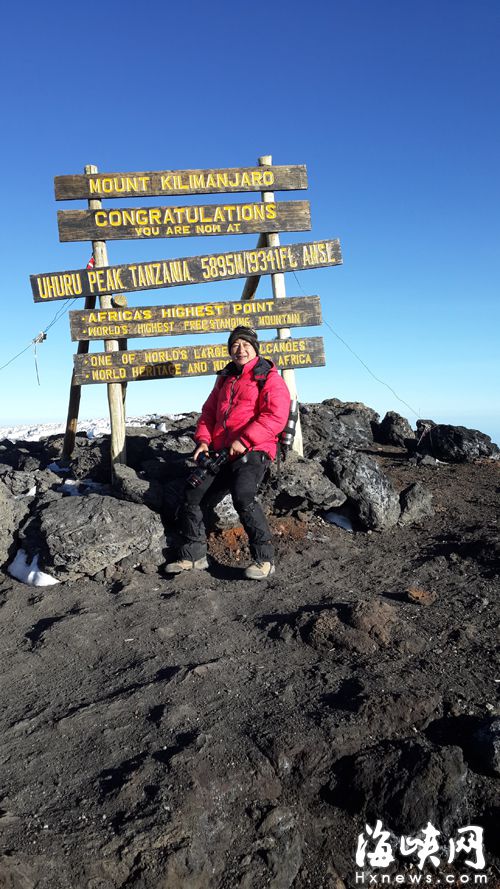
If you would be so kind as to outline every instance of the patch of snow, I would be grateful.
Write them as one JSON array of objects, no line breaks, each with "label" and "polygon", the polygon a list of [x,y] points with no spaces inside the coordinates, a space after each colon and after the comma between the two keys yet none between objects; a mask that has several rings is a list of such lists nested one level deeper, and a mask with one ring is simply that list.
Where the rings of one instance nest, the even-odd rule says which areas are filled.
[{"label": "patch of snow", "polygon": [[78,496],[80,492],[79,489],[79,482],[75,480],[71,479],[65,479],[62,484],[57,486],[57,490],[67,496]]},{"label": "patch of snow", "polygon": [[351,522],[349,518],[341,514],[334,511],[330,511],[325,514],[325,518],[328,522],[337,526],[349,532],[353,532],[353,527]]},{"label": "patch of snow", "polygon": [[96,482],[90,479],[77,480],[69,479],[65,479],[63,483],[57,487],[57,490],[67,496],[83,496],[90,493],[105,492],[109,491],[109,485],[103,485],[102,483]]},{"label": "patch of snow", "polygon": [[32,561],[28,564],[27,555],[23,549],[19,549],[13,561],[7,568],[9,574],[16,579],[26,584],[36,586],[47,586],[59,583],[60,581],[45,573],[38,568],[38,555],[34,556]]},{"label": "patch of snow", "polygon": [[91,479],[82,479],[79,484],[80,484],[80,488],[85,489],[80,492],[86,494],[91,493],[108,493],[110,489],[110,485],[97,482]]},{"label": "patch of snow", "polygon": [[21,494],[14,495],[14,499],[17,500],[23,499],[24,497],[28,497],[35,496],[37,492],[36,485],[35,485],[25,493]]},{"label": "patch of snow", "polygon": [[[37,441],[43,438],[54,435],[64,435],[67,425],[63,422],[58,423],[38,423],[7,426],[0,426],[0,441],[6,439],[12,443],[19,440],[28,441]],[[108,417],[86,420],[79,420],[78,425],[78,432],[85,432],[90,440],[110,433],[110,422]],[[141,417],[128,417],[126,421],[128,426],[149,426],[153,425],[163,431],[163,423],[158,414],[149,414]],[[186,414],[180,413],[178,414],[168,414],[162,415],[170,420],[175,421],[183,418]]]},{"label": "patch of snow", "polygon": [[64,473],[68,471],[67,468],[61,468],[57,462],[52,462],[54,463],[49,464],[47,468],[52,471],[52,472],[57,474]]}]

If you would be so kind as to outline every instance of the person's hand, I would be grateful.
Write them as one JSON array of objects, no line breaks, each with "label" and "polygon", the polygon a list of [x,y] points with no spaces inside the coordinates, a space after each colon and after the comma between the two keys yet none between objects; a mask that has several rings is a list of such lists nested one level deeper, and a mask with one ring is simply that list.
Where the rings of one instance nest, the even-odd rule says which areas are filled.
[{"label": "person's hand", "polygon": [[206,453],[209,451],[209,447],[207,443],[205,442],[201,442],[196,448],[193,454],[193,455],[192,459],[196,462],[198,458],[201,453]]},{"label": "person's hand", "polygon": [[229,456],[241,455],[245,453],[247,449],[240,440],[236,439],[231,445],[229,451]]}]

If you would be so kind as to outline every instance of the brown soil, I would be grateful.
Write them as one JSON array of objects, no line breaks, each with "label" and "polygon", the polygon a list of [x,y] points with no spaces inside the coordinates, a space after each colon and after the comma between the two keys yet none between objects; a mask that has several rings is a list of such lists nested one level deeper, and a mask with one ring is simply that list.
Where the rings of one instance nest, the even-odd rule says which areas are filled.
[{"label": "brown soil", "polygon": [[436,789],[443,836],[450,836],[459,824],[481,824],[485,829],[489,887],[498,886],[498,779],[485,766],[472,744],[476,728],[499,714],[495,662],[498,640],[500,462],[418,468],[397,448],[373,449],[399,490],[418,479],[434,494],[435,516],[420,526],[397,527],[384,533],[348,533],[313,516],[308,522],[276,518],[277,574],[269,581],[254,584],[241,578],[248,551],[239,529],[210,537],[211,571],[173,577],[117,568],[109,582],[87,581],[33,589],[4,576],[0,587],[3,706],[0,889],[264,889],[331,889],[354,885],[356,840],[378,799],[358,805],[341,777],[350,764],[414,741],[444,757],[457,750],[465,771],[460,793],[444,806],[445,790]]}]

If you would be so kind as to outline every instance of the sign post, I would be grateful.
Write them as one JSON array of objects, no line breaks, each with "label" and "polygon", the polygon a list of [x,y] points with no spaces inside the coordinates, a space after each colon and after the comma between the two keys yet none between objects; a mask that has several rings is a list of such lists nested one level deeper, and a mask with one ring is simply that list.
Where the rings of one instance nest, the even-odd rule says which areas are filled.
[{"label": "sign post", "polygon": [[[85,307],[70,313],[72,339],[78,342],[71,385],[63,456],[69,457],[74,447],[82,385],[101,383],[107,385],[111,427],[111,468],[125,461],[125,395],[127,382],[215,374],[228,363],[226,341],[215,345],[163,346],[128,351],[127,338],[173,337],[185,334],[227,334],[240,324],[279,331],[275,340],[261,340],[260,354],[270,357],[282,373],[292,399],[298,398],[294,370],[326,364],[322,337],[292,337],[290,329],[322,324],[319,296],[286,297],[284,272],[329,267],[343,263],[338,239],[328,239],[281,245],[279,233],[311,229],[310,208],[308,201],[275,202],[275,191],[307,188],[306,166],[273,166],[271,156],[262,156],[254,168],[174,170],[127,173],[99,173],[96,166],[86,165],[84,175],[55,177],[55,200],[87,199],[89,209],[58,211],[60,241],[91,240],[94,255],[86,268],[30,275],[34,302],[81,298]],[[244,234],[259,231],[257,248],[108,265],[107,239],[143,239]],[[126,293],[208,283],[239,278],[247,279],[240,300],[129,307]],[[180,200],[174,205],[103,208],[101,199],[249,192],[260,192],[260,201],[187,204]],[[273,297],[254,299],[261,275],[271,275]],[[302,435],[298,422],[293,450],[302,455]],[[102,339],[105,351],[89,353],[89,342]]]},{"label": "sign post", "polygon": [[[81,396],[81,386],[75,382],[75,372],[73,368],[70,387],[70,391],[66,427],[63,445],[63,458],[69,459],[74,449],[76,436]],[[85,298],[85,309],[90,310],[94,309],[96,304],[96,296],[92,295]],[[77,354],[87,354],[89,350],[89,342],[82,341],[78,343]],[[96,168],[91,165],[87,165],[84,169],[85,175],[90,175]],[[90,210],[92,204],[96,204],[100,202],[88,200],[88,205]],[[92,254],[92,268],[95,263],[95,258]]]},{"label": "sign post", "polygon": [[[111,430],[111,464],[112,470],[115,463],[126,463],[125,425],[125,415],[124,392],[121,383],[109,383],[107,388]],[[108,258],[106,241],[96,240],[92,242],[94,259],[96,268],[108,267]],[[105,341],[105,353],[117,352],[124,344],[115,339]],[[106,309],[112,309],[112,298],[110,294],[103,294],[99,296],[101,308]],[[93,199],[89,201],[89,210],[97,210],[101,208],[103,203],[99,200]],[[98,173],[97,166],[89,165],[84,169],[89,175]]]},{"label": "sign post", "polygon": [[[276,299],[281,299],[286,298],[285,278],[283,273],[271,274],[273,294]],[[298,401],[298,397],[294,370],[287,369],[282,372],[284,380],[288,387],[291,399]],[[300,414],[297,418],[294,440],[292,448],[299,456],[303,457],[303,440],[300,421]],[[280,238],[278,233],[270,232],[265,235],[268,247],[280,247]],[[289,328],[278,328],[278,336],[279,340],[291,337],[291,333]],[[274,202],[275,198],[273,192],[267,191],[262,192],[262,198],[265,203]],[[260,166],[268,166],[272,165],[272,156],[261,156],[258,161]]]}]

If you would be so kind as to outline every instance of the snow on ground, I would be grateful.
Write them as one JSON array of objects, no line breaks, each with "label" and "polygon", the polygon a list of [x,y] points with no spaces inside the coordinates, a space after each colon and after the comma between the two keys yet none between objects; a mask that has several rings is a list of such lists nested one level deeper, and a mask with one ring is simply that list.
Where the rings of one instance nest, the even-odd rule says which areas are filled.
[{"label": "snow on ground", "polygon": [[46,586],[58,584],[60,581],[40,569],[38,565],[38,555],[35,555],[29,564],[28,557],[23,549],[19,549],[13,561],[8,567],[8,573],[16,579],[28,585],[37,586]]},{"label": "snow on ground", "polygon": [[[5,439],[12,441],[36,441],[49,436],[59,434],[64,434],[66,427],[65,421],[58,423],[40,423],[6,426],[0,426],[0,440]],[[109,418],[97,418],[99,419],[81,420],[78,424],[78,432],[86,432],[89,439],[110,433],[110,423]],[[127,426],[146,426],[151,425],[160,427],[164,418],[176,420],[183,416],[182,414],[168,414],[161,417],[155,413],[140,417],[127,417]]]}]

